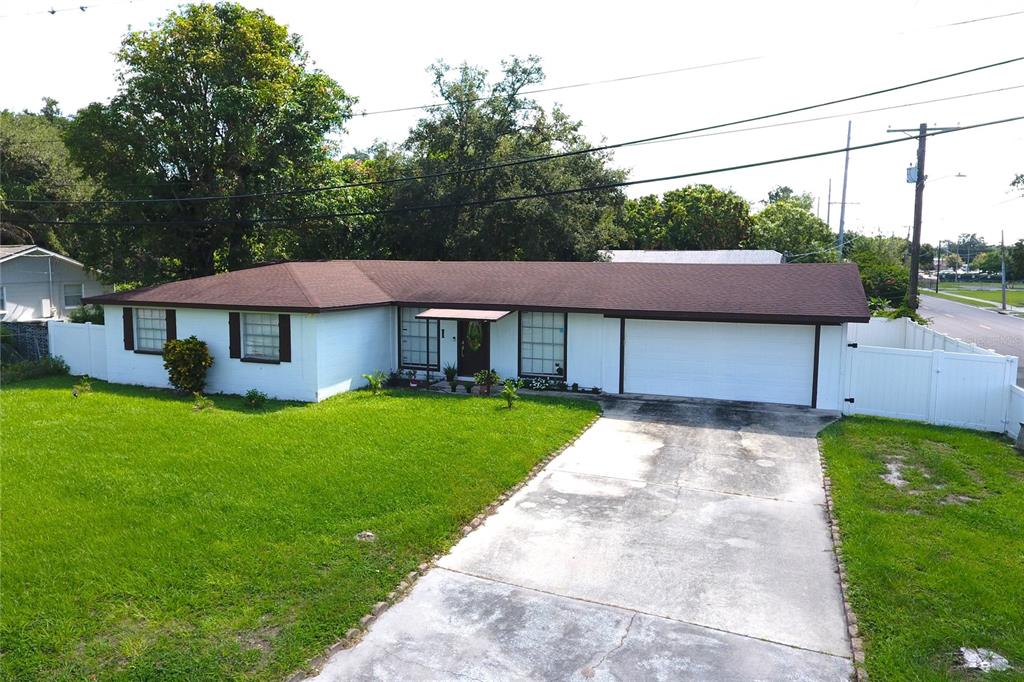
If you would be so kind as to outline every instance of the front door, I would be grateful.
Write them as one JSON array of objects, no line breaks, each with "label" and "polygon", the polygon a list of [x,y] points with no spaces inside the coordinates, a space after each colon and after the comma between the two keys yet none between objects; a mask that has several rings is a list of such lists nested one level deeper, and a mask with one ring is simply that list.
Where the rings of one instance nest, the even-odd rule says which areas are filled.
[{"label": "front door", "polygon": [[[490,345],[489,324],[485,322],[478,322],[458,320],[458,372],[460,376],[471,376],[480,370],[490,369]],[[479,344],[474,350],[471,337],[475,337]],[[476,325],[476,329],[471,335],[470,328]]]}]

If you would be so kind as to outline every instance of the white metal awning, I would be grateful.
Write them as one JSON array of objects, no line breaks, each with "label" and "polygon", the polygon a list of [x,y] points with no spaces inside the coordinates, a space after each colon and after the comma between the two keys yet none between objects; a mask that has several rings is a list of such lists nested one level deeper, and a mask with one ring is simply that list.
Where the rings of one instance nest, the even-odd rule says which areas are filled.
[{"label": "white metal awning", "polygon": [[424,311],[416,315],[416,319],[435,319],[458,320],[487,321],[491,322],[499,320],[508,315],[512,311],[504,310],[457,309],[432,308]]}]

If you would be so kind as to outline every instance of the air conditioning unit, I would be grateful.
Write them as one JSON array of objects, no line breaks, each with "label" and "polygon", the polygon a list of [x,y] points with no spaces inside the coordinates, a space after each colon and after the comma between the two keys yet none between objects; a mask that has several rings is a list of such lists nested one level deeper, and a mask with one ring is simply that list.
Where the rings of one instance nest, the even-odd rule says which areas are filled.
[{"label": "air conditioning unit", "polygon": [[40,317],[45,318],[49,318],[54,316],[55,312],[51,303],[51,300],[47,298],[43,298],[41,301]]}]

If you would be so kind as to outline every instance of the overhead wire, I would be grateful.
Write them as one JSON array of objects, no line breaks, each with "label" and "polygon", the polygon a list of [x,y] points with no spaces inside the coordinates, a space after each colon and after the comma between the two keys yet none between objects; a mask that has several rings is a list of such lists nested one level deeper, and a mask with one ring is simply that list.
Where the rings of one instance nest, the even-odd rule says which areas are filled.
[{"label": "overhead wire", "polygon": [[[167,225],[190,224],[247,224],[293,222],[304,222],[362,216],[444,209],[463,208],[555,197],[586,192],[601,191],[639,185],[736,171],[885,146],[909,141],[914,138],[894,138],[875,142],[767,160],[710,169],[635,180],[626,180],[596,185],[485,199],[414,206],[307,215],[279,216],[247,219],[213,218],[194,220],[160,220],[84,221],[30,221],[35,224],[94,226],[122,226],[128,223],[135,225],[142,224]],[[925,137],[945,135],[1024,120],[1024,115],[952,128],[945,128],[926,132]]]},{"label": "overhead wire", "polygon": [[10,204],[32,205],[43,203],[70,205],[119,205],[153,203],[179,203],[267,197],[297,196],[327,191],[386,185],[513,167],[526,164],[590,154],[671,139],[789,115],[889,93],[1023,61],[1022,56],[907,83],[817,103],[695,128],[622,142],[525,157],[495,163],[423,174],[339,184],[252,193],[172,198],[148,198],[81,200],[7,200]]}]

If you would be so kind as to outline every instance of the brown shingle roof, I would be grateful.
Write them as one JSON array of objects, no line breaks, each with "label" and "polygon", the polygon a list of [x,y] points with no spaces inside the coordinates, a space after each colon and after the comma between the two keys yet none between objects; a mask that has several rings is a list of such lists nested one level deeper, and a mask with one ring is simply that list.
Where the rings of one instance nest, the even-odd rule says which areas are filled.
[{"label": "brown shingle roof", "polygon": [[392,303],[436,307],[522,308],[588,311],[670,318],[794,322],[867,321],[869,313],[857,268],[854,264],[733,265],[591,262],[490,262],[374,261],[285,262],[92,298],[97,303],[314,312]]}]

